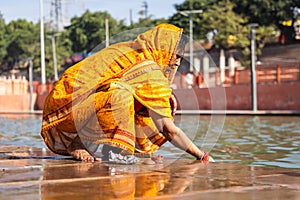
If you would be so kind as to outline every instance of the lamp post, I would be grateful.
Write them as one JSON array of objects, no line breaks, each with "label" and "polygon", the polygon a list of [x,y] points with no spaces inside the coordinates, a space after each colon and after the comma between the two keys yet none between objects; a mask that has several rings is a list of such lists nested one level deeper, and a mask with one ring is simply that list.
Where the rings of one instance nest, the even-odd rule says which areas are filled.
[{"label": "lamp post", "polygon": [[189,18],[189,30],[190,34],[189,39],[190,47],[189,52],[190,50],[190,59],[189,57],[190,63],[190,71],[194,70],[193,69],[193,27],[192,14],[198,13],[202,13],[204,11],[200,10],[188,10],[184,11],[179,11],[179,13],[185,16],[188,16]]},{"label": "lamp post", "polygon": [[258,26],[258,24],[254,23],[253,24],[249,24],[250,30],[251,49],[251,79],[252,85],[251,83],[252,101],[252,109],[253,111],[257,111],[257,92],[256,75],[256,43],[255,45],[256,40],[256,36],[254,28]]},{"label": "lamp post", "polygon": [[[44,89],[43,85],[44,86],[46,82],[45,65],[45,55],[44,38],[44,23],[43,16],[44,18],[43,9],[43,0],[40,0],[40,37],[41,59],[41,78],[42,90]],[[43,90],[42,92],[44,92]]]},{"label": "lamp post", "polygon": [[56,52],[55,41],[55,37],[59,35],[59,33],[55,33],[57,34],[47,36],[47,38],[51,39],[52,45],[53,60],[54,66],[54,80],[57,81],[58,79],[57,63],[56,56]]},{"label": "lamp post", "polygon": [[30,113],[33,113],[34,109],[33,96],[33,61],[32,63],[33,57],[29,57],[31,58],[28,58],[29,64],[29,70],[28,68],[29,72],[28,70],[29,76],[29,83],[30,99]]},{"label": "lamp post", "polygon": [[106,42],[106,47],[110,46],[109,45],[109,20],[107,17],[105,20],[105,28]]}]

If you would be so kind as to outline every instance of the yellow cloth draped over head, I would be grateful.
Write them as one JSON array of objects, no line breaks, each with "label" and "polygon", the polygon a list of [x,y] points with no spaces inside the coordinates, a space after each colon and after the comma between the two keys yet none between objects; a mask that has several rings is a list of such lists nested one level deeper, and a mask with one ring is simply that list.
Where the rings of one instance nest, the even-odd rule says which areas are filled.
[{"label": "yellow cloth draped over head", "polygon": [[137,152],[151,154],[166,142],[166,138],[158,131],[149,115],[149,109],[162,116],[172,118],[169,99],[172,91],[169,86],[177,69],[170,65],[170,60],[179,52],[182,35],[182,29],[170,24],[161,24],[141,34],[133,41],[117,43],[105,48],[67,69],[57,82],[45,101],[44,108],[41,134],[48,148],[57,154],[68,155],[66,149],[77,135],[91,153],[95,152],[100,144],[106,144],[119,147],[131,153]]}]

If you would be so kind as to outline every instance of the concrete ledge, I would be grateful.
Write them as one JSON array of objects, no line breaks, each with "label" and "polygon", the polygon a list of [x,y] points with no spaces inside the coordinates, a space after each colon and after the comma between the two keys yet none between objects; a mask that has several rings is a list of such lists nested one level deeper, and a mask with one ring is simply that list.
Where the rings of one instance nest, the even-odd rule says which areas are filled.
[{"label": "concrete ledge", "polygon": [[[300,115],[300,110],[259,110],[255,111],[249,110],[177,110],[176,113],[178,115]],[[9,114],[15,115],[13,114],[20,115],[32,115],[30,114],[37,115],[42,115],[43,111],[41,110],[33,110],[35,111],[31,111],[11,112],[1,112],[0,110],[0,115],[11,115]]]},{"label": "concrete ledge", "polygon": [[300,188],[299,184],[300,180],[300,175],[299,170],[280,168],[260,167],[243,165],[236,163],[229,163],[221,162],[206,164],[194,160],[165,158],[162,163],[154,165],[144,165],[139,163],[134,165],[120,165],[97,162],[93,163],[84,163],[73,160],[71,157],[55,155],[45,149],[36,149],[24,147],[4,146],[0,146],[0,199],[20,199],[24,200],[39,199],[72,199],[76,200],[95,199],[179,199],[187,200],[206,199],[299,199]]},{"label": "concrete ledge", "polygon": [[36,115],[40,115],[44,112],[41,110],[35,110],[33,111],[8,111],[6,112],[0,111],[0,115],[8,115],[12,114],[12,115],[16,114],[14,115],[20,115],[18,114],[23,115],[32,115],[30,114]]},{"label": "concrete ledge", "polygon": [[255,111],[249,110],[178,110],[177,109],[176,114],[181,115],[202,115],[200,114],[207,115],[300,115],[300,110],[259,110]]}]

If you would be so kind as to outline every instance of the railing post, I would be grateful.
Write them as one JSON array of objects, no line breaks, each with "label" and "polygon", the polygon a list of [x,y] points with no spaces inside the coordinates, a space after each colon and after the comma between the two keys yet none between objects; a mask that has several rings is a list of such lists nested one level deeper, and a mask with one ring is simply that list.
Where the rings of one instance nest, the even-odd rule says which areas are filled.
[{"label": "railing post", "polygon": [[203,79],[202,74],[200,71],[198,72],[197,81],[198,86],[200,89],[202,82],[202,77]]},{"label": "railing post", "polygon": [[220,72],[218,68],[215,73],[215,85],[217,86],[221,84],[220,76]]},{"label": "railing post", "polygon": [[256,79],[256,83],[259,83],[259,70],[258,69],[254,70],[256,71],[256,77],[255,75]]},{"label": "railing post", "polygon": [[15,95],[15,75],[13,74],[12,73],[11,80],[12,94],[13,95]]},{"label": "railing post", "polygon": [[299,70],[298,75],[300,81],[300,61],[299,63]]},{"label": "railing post", "polygon": [[235,68],[234,79],[234,84],[238,84],[239,82],[239,72],[237,68]]},{"label": "railing post", "polygon": [[29,58],[29,84],[30,100],[30,112],[33,112],[34,110],[33,92],[33,63],[32,58]]},{"label": "railing post", "polygon": [[185,88],[185,74],[183,71],[181,74],[181,88]]},{"label": "railing post", "polygon": [[277,64],[277,82],[280,83],[281,81],[281,76],[280,78],[281,74],[280,66],[281,65]]}]

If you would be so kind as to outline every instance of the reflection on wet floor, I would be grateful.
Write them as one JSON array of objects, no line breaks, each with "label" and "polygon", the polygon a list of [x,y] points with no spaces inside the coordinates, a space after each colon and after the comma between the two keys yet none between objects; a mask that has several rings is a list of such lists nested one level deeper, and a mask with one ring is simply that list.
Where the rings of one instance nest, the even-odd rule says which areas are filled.
[{"label": "reflection on wet floor", "polygon": [[33,117],[25,118],[0,118],[0,199],[19,199],[23,200],[32,199],[85,199],[185,199],[189,200],[198,199],[300,199],[300,118],[293,116],[282,117],[278,116],[227,116],[219,134],[219,124],[213,121],[210,116],[196,116],[177,116],[176,121],[179,125],[199,147],[211,149],[210,153],[216,159],[216,163],[206,165],[193,160],[189,156],[167,144],[158,152],[165,157],[163,163],[152,166],[139,164],[133,165],[115,165],[97,162],[92,164],[78,162],[67,156],[59,156],[47,151],[39,135],[40,127],[40,118]]},{"label": "reflection on wet floor", "polygon": [[0,199],[71,199],[75,200],[84,199],[148,199],[182,199],[191,199],[208,198],[217,199],[221,197],[227,199],[262,199],[270,197],[274,197],[282,199],[298,199],[300,192],[300,175],[299,171],[290,169],[248,166],[232,163],[218,163],[204,164],[198,161],[183,159],[164,159],[163,163],[154,165],[145,165],[141,164],[129,165],[117,165],[97,162],[93,163],[82,163],[74,160],[69,157],[58,157],[47,151],[42,151],[38,149],[31,149],[11,147],[0,148],[0,166],[1,170],[0,185]]},{"label": "reflection on wet floor", "polygon": [[[295,169],[300,169],[300,116],[235,116],[179,115],[175,117],[175,123],[183,129],[194,142],[198,146],[209,152],[217,162],[241,163],[245,165],[281,167]],[[26,146],[31,147],[46,148],[40,135],[41,122],[41,118],[36,116],[28,116],[19,115],[15,116],[0,116],[0,145]],[[161,148],[161,150],[157,153],[169,158],[192,158],[180,151],[168,143]]]}]

